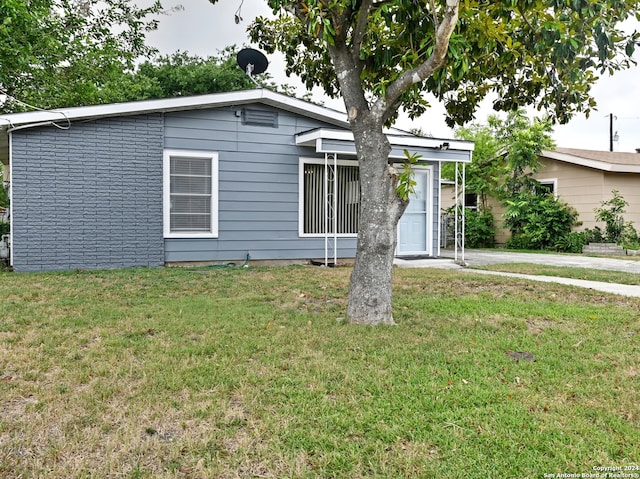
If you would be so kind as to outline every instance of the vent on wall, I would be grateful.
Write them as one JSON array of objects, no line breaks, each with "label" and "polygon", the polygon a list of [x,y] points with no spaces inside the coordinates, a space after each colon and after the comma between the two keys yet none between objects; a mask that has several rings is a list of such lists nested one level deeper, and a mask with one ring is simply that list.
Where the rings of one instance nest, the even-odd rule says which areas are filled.
[{"label": "vent on wall", "polygon": [[242,108],[242,123],[246,125],[262,126],[276,128],[278,127],[278,114],[277,112],[248,108]]}]

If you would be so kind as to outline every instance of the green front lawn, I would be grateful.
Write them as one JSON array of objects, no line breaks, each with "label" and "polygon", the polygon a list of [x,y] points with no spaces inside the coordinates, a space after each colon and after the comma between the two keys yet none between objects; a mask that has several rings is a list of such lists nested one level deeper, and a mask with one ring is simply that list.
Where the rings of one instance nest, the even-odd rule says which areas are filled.
[{"label": "green front lawn", "polygon": [[231,478],[240,477],[309,478],[429,477],[464,478],[542,478],[544,474],[595,472],[593,467],[634,465],[640,460],[640,300],[562,286],[435,269],[395,270],[396,327],[351,326],[343,320],[349,268],[290,267],[221,269],[148,269],[66,273],[28,274],[0,273],[0,478]]}]

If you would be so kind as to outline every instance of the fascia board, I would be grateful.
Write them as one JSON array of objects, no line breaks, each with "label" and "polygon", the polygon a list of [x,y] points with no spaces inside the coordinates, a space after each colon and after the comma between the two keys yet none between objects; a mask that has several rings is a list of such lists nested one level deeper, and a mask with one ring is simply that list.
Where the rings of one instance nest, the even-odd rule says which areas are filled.
[{"label": "fascia board", "polygon": [[[444,143],[449,143],[448,150],[474,151],[474,143],[465,141],[451,140],[431,138],[406,136],[402,136],[387,134],[389,141],[393,146],[408,147],[412,146],[425,148],[440,149]],[[310,146],[311,142],[320,139],[325,139],[345,141],[354,141],[354,137],[351,131],[320,128],[296,135],[296,144]]]},{"label": "fascia board", "polygon": [[345,113],[334,110],[264,89],[255,89],[242,91],[195,96],[170,98],[78,107],[0,115],[0,127],[10,128],[30,124],[36,125],[69,120],[83,120],[117,116],[197,109],[216,108],[257,102],[272,106],[338,125],[348,127]]},{"label": "fascia board", "polygon": [[640,165],[632,165],[616,164],[594,160],[572,155],[570,155],[553,151],[543,150],[541,154],[542,157],[554,160],[591,168],[613,173],[640,173]]},{"label": "fascia board", "polygon": [[475,146],[473,142],[436,138],[400,136],[389,135],[388,137],[391,144],[398,146],[412,146],[437,149],[442,149],[443,143],[447,143],[450,145],[446,149],[451,150],[473,151]]}]

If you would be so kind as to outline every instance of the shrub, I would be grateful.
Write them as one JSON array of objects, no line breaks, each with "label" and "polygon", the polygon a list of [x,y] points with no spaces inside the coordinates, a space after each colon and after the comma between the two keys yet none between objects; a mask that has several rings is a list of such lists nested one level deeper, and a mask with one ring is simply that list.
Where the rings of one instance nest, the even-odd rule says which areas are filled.
[{"label": "shrub", "polygon": [[585,232],[570,232],[558,240],[555,245],[555,249],[560,252],[573,253],[582,253],[582,250],[585,244]]},{"label": "shrub", "polygon": [[588,228],[584,230],[584,236],[585,244],[594,243],[600,243],[605,241],[605,237],[603,232],[597,225],[593,230]]},{"label": "shrub", "polygon": [[623,215],[625,212],[625,208],[629,203],[619,194],[618,190],[613,189],[612,192],[613,197],[609,200],[601,202],[601,206],[594,209],[596,221],[601,221],[605,223],[605,239],[607,242],[618,243],[621,241],[625,225]]},{"label": "shrub", "polygon": [[511,231],[511,238],[507,243],[507,248],[528,249],[553,249],[562,238],[571,232],[572,227],[576,225],[578,214],[576,210],[550,194],[540,195],[528,192],[517,195],[512,199],[506,201],[506,210],[504,214],[505,224]]},{"label": "shrub", "polygon": [[640,249],[640,239],[636,230],[631,222],[624,223],[623,231],[622,231],[620,243],[626,249],[631,249],[635,250]]},{"label": "shrub", "polygon": [[4,187],[4,182],[2,172],[2,167],[0,164],[0,207],[8,207],[9,205],[9,200],[8,189]]},{"label": "shrub", "polygon": [[533,241],[529,234],[520,234],[515,236],[512,235],[507,241],[505,245],[506,249],[517,249],[522,250],[535,249],[539,249],[532,246]]},{"label": "shrub", "polygon": [[493,247],[495,243],[495,233],[494,220],[491,211],[482,212],[477,210],[465,209],[465,245],[472,248],[481,247]]}]

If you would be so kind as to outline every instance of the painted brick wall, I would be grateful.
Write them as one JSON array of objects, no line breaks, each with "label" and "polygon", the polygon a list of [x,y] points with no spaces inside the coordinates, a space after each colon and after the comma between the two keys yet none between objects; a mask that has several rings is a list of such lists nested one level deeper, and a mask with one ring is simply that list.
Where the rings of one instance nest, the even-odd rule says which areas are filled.
[{"label": "painted brick wall", "polygon": [[13,250],[13,266],[16,271],[27,271],[112,268],[138,266],[158,266],[164,264],[164,248],[162,224],[162,178],[163,118],[161,113],[75,123],[66,131],[50,126],[16,131],[12,134],[13,152],[12,162]]}]

